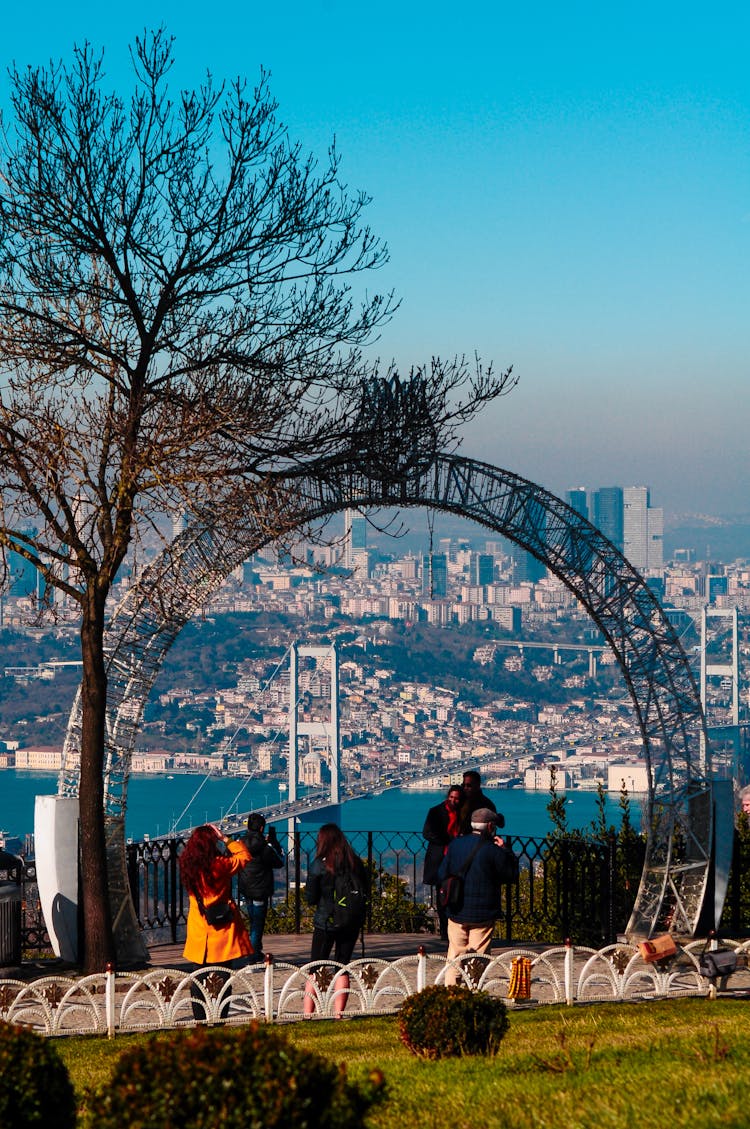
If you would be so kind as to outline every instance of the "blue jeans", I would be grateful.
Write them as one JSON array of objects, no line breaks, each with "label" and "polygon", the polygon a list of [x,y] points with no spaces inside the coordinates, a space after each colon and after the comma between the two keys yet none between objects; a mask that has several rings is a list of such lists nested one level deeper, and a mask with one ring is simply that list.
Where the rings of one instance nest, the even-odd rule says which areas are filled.
[{"label": "blue jeans", "polygon": [[260,959],[262,951],[262,942],[268,906],[267,900],[257,905],[252,901],[246,901],[246,906],[248,914],[248,926],[251,943],[253,947],[255,959]]}]

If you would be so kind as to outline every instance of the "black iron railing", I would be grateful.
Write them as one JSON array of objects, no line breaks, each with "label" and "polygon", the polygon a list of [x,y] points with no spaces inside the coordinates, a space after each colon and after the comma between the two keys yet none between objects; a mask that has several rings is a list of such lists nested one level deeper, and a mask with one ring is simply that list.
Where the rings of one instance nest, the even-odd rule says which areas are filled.
[{"label": "black iron railing", "polygon": [[[508,941],[561,941],[570,936],[580,943],[606,943],[625,927],[635,893],[642,859],[632,859],[633,879],[629,879],[616,836],[602,842],[582,838],[562,839],[507,837],[506,842],[519,858],[519,883],[505,887],[503,916],[498,920],[498,934]],[[424,885],[422,877],[425,843],[420,833],[350,832],[349,837],[355,850],[366,863],[372,881],[366,930],[373,932],[415,932],[433,930],[435,923],[434,888]],[[180,884],[178,858],[185,841],[180,838],[128,845],[128,865],[131,890],[138,918],[152,943],[179,940],[184,935],[188,906],[187,896]],[[315,848],[315,832],[295,831],[283,868],[277,872],[277,884],[266,928],[267,932],[301,932],[311,930],[312,911],[304,899],[304,887]]]},{"label": "black iron railing", "polygon": [[[600,945],[614,941],[626,926],[638,886],[643,859],[644,841],[637,836],[624,843],[615,835],[603,840],[574,836],[570,838],[505,837],[519,859],[519,882],[503,889],[503,913],[497,924],[497,933],[505,942],[561,942],[568,937],[578,944]],[[425,843],[419,833],[361,831],[348,834],[354,848],[366,863],[373,882],[366,929],[371,932],[420,932],[435,929],[434,888],[422,884]],[[179,942],[185,935],[189,899],[180,881],[178,859],[185,841],[178,837],[127,845],[129,882],[138,919],[149,944]],[[305,902],[304,887],[315,848],[315,831],[296,831],[277,880],[266,932],[305,932],[312,929],[312,910]],[[721,928],[723,936],[750,936],[750,830],[741,828],[735,835],[733,864]],[[33,860],[25,862],[23,874],[22,929],[24,950],[31,953],[48,950],[49,941],[40,908]]]}]

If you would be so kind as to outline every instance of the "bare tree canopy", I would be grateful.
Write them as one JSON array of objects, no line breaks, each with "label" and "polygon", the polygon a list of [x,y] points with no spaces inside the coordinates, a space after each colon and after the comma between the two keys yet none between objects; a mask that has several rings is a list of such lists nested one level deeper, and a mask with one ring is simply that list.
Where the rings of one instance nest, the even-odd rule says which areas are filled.
[{"label": "bare tree canopy", "polygon": [[456,444],[460,423],[516,383],[509,370],[498,377],[478,363],[433,360],[401,380],[391,368],[383,381],[362,351],[397,308],[392,294],[367,294],[358,277],[383,265],[388,253],[363,220],[368,198],[343,186],[335,147],[321,164],[290,140],[278,119],[265,72],[252,91],[241,81],[216,85],[209,75],[197,90],[169,94],[174,43],[163,30],[137,40],[131,53],[134,81],[129,100],[107,89],[102,57],[87,44],[74,50],[70,63],[10,70],[12,115],[4,122],[0,150],[0,549],[16,550],[81,607],[82,685],[81,814],[87,968],[100,967],[113,957],[104,900],[103,837],[99,826],[107,686],[103,644],[106,599],[141,524],[154,514],[220,504],[241,488],[261,509],[271,480],[343,458],[357,458],[369,473],[399,473],[422,452]]}]

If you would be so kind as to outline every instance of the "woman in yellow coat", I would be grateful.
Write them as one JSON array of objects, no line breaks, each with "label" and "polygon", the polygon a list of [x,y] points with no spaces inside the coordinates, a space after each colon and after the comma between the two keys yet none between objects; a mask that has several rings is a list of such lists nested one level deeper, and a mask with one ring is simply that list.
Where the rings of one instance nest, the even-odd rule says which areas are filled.
[{"label": "woman in yellow coat", "polygon": [[[211,824],[195,828],[180,858],[181,879],[189,894],[189,908],[186,940],[183,955],[193,969],[215,964],[231,969],[241,968],[247,964],[254,951],[240,911],[232,897],[232,876],[250,861],[250,853],[243,842],[230,840]],[[223,904],[228,907],[226,924],[210,925],[206,915],[211,916],[212,908]],[[196,1019],[206,1018],[201,989],[196,986],[193,996],[193,1014]],[[229,1010],[227,998],[221,1014]]]}]

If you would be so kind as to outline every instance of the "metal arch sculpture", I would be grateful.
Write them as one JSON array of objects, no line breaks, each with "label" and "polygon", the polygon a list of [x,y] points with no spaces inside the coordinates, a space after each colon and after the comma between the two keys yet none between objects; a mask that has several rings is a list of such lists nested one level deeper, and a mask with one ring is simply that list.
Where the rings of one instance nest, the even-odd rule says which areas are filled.
[{"label": "metal arch sculpture", "polygon": [[[438,455],[384,481],[379,473],[367,474],[356,466],[311,468],[307,477],[277,484],[273,510],[273,535],[250,505],[241,522],[209,514],[197,518],[145,572],[118,609],[108,630],[108,701],[105,800],[111,847],[109,862],[114,897],[123,899],[114,916],[122,921],[128,896],[125,877],[124,816],[130,760],[144,705],[166,653],[183,626],[234,568],[263,546],[309,522],[348,508],[425,506],[467,517],[509,538],[540,560],[572,591],[608,640],[629,688],[644,744],[649,776],[649,827],[646,860],[627,934],[642,937],[664,928],[693,935],[700,917],[709,874],[713,821],[708,753],[701,763],[699,735],[705,728],[697,686],[677,636],[645,582],[618,550],[590,523],[542,487],[502,469],[454,455]],[[79,744],[80,713],[76,704],[69,720],[59,792],[77,795],[78,775],[74,754]]]}]

